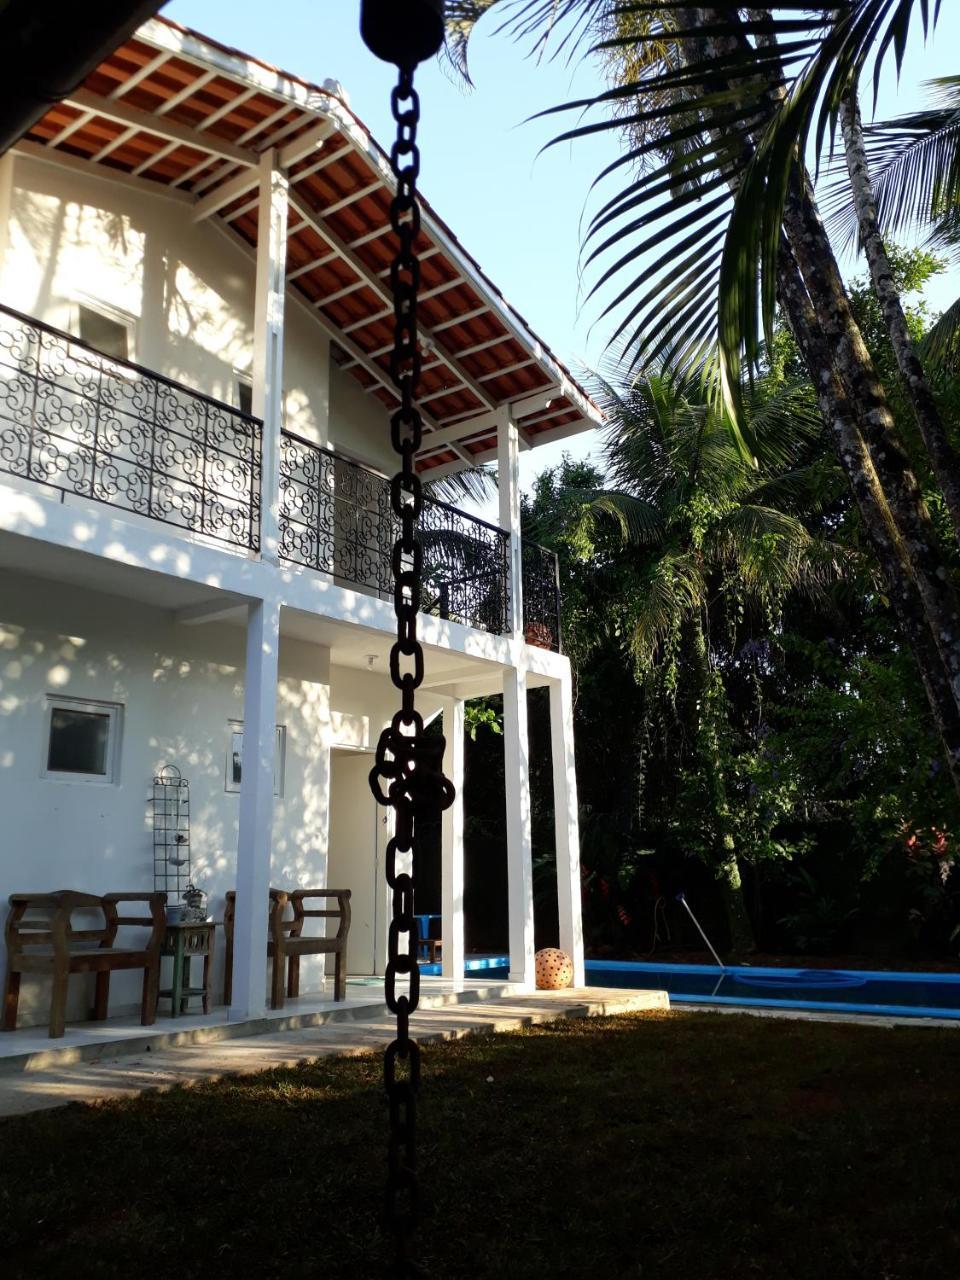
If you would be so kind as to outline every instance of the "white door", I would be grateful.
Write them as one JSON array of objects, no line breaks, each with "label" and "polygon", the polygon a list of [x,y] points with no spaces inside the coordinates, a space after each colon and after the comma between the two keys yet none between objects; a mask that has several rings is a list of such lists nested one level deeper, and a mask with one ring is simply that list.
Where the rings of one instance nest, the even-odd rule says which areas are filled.
[{"label": "white door", "polygon": [[354,975],[382,974],[385,961],[386,921],[386,892],[382,874],[384,850],[389,836],[389,815],[377,805],[370,790],[368,779],[374,758],[372,754],[334,749],[331,754],[331,800],[327,883],[330,888],[351,890],[351,924],[348,942],[348,973]]}]

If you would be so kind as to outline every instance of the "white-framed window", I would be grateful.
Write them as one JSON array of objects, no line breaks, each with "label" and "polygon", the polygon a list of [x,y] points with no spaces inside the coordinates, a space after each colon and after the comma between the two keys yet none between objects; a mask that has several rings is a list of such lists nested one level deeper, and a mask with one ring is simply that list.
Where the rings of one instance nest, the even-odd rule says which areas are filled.
[{"label": "white-framed window", "polygon": [[[242,779],[243,721],[229,721],[228,726],[228,735],[225,770],[225,791],[239,793]],[[282,798],[284,791],[286,732],[286,726],[277,725],[274,764],[274,795]]]},{"label": "white-framed window", "polygon": [[253,416],[253,391],[252,382],[245,376],[237,374],[236,381],[237,404],[241,412],[249,416]]},{"label": "white-framed window", "polygon": [[129,361],[133,359],[133,321],[120,313],[84,302],[77,304],[76,334],[83,342],[109,358]]},{"label": "white-framed window", "polygon": [[47,779],[98,784],[113,784],[118,783],[123,707],[119,704],[48,695],[46,701],[44,748],[41,776]]}]

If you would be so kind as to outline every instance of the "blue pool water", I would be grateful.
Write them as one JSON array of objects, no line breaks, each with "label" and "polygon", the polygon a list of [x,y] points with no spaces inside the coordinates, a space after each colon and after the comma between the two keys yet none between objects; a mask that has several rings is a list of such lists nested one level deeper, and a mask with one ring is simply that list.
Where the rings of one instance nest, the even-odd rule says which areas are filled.
[{"label": "blue pool water", "polygon": [[728,967],[722,974],[714,967],[702,965],[678,965],[609,961],[587,961],[587,985],[666,989],[672,1002],[752,1007],[772,1007],[901,1016],[960,1018],[960,974],[903,973],[895,972],[840,970],[806,970],[753,967]]},{"label": "blue pool water", "polygon": [[[807,970],[738,966],[719,971],[715,966],[588,960],[586,964],[588,986],[667,990],[672,1004],[690,1003],[748,1007],[787,1008],[869,1014],[960,1019],[960,974],[838,970]],[[468,957],[466,968],[468,976],[505,980],[508,975],[507,956]],[[421,973],[439,973],[440,966],[422,965]]]}]

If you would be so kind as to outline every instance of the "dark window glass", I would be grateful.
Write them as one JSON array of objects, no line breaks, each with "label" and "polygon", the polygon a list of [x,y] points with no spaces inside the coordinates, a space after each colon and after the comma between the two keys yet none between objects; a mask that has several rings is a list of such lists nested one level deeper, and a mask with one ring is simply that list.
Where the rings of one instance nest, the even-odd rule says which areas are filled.
[{"label": "dark window glass", "polygon": [[253,410],[252,406],[253,402],[252,397],[252,385],[243,381],[239,381],[237,385],[238,389],[239,409],[245,414],[252,416]]},{"label": "dark window glass", "polygon": [[129,360],[129,332],[126,325],[82,305],[79,309],[79,335],[82,341],[111,358],[125,360]]},{"label": "dark window glass", "polygon": [[110,725],[109,714],[53,707],[51,714],[51,725],[47,767],[48,771],[106,776]]}]

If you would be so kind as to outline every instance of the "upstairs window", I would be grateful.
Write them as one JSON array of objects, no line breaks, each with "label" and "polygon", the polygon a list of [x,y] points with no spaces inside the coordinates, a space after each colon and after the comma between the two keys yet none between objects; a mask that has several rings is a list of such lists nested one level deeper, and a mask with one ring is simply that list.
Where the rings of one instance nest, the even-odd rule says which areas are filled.
[{"label": "upstairs window", "polygon": [[86,305],[78,305],[78,327],[80,339],[99,352],[113,359],[129,360],[131,349],[129,324],[117,319],[101,313]]},{"label": "upstairs window", "polygon": [[105,783],[116,783],[119,755],[119,738],[122,709],[118,704],[82,701],[68,698],[48,697],[46,743],[43,776],[47,778]]},{"label": "upstairs window", "polygon": [[241,412],[249,416],[253,416],[253,398],[252,383],[243,379],[238,379],[237,384],[238,406]]}]

